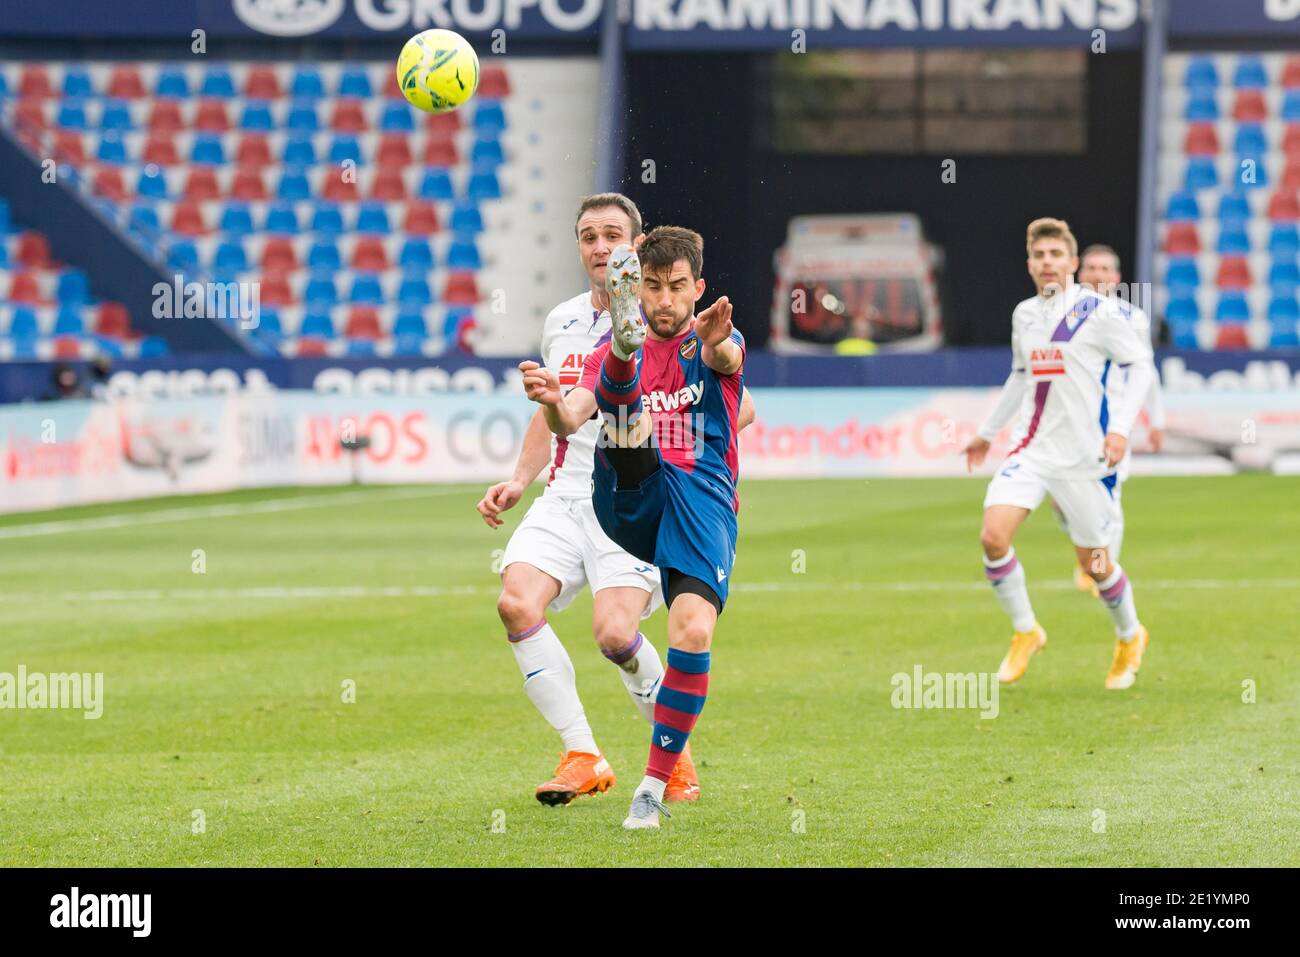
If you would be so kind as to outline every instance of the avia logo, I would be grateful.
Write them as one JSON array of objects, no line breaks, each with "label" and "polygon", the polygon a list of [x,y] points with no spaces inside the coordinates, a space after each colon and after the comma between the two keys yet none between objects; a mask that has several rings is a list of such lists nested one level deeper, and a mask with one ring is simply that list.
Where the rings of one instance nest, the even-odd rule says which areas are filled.
[{"label": "avia logo", "polygon": [[673,743],[673,739],[669,735],[659,735],[659,743],[661,748],[666,748]]},{"label": "avia logo", "polygon": [[1065,375],[1064,351],[1060,346],[1050,345],[1043,348],[1036,348],[1031,350],[1030,360],[1031,374],[1035,377],[1054,376]]},{"label": "avia logo", "polygon": [[661,391],[648,392],[645,397],[652,412],[671,412],[686,405],[697,405],[702,398],[704,388],[703,381],[686,386],[676,392],[668,393]]},{"label": "avia logo", "polygon": [[560,385],[565,386],[577,385],[581,379],[586,353],[570,353],[563,358],[559,366],[558,377]]}]

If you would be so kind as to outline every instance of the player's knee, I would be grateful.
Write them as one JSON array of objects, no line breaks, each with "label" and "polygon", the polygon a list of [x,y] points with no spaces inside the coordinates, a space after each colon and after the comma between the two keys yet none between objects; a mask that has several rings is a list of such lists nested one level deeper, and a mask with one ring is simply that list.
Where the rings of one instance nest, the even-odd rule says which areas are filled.
[{"label": "player's knee", "polygon": [[508,588],[502,590],[497,602],[497,611],[502,622],[512,633],[526,629],[537,623],[542,618],[542,610],[536,606],[535,602],[516,591]]},{"label": "player's knee", "polygon": [[635,625],[629,628],[624,622],[604,621],[596,624],[593,631],[594,638],[602,653],[609,654],[619,652],[626,648],[634,640],[636,633]]},{"label": "player's knee", "polygon": [[674,635],[670,636],[670,646],[679,650],[692,653],[698,653],[708,651],[711,643],[712,629],[705,623],[688,622],[676,630]]},{"label": "player's knee", "polygon": [[984,552],[987,557],[994,559],[1003,557],[1009,551],[1011,543],[1010,535],[1000,529],[992,528],[986,525],[981,530],[980,541]]}]

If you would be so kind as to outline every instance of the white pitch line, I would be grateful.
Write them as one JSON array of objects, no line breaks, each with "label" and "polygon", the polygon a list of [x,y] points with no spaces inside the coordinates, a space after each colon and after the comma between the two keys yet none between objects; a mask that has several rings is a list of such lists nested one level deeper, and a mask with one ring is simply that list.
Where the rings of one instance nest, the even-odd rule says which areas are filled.
[{"label": "white pitch line", "polygon": [[[0,592],[0,602],[33,603],[55,601],[79,602],[100,601],[211,600],[227,601],[238,600],[434,598],[461,596],[495,596],[499,589],[496,585],[464,585],[460,586],[392,586],[379,588],[360,586],[303,586],[157,590],[112,590],[36,593]],[[738,583],[730,590],[742,593],[842,592],[982,592],[988,590],[988,583],[976,581],[937,582],[914,581],[910,582],[791,583],[771,582]],[[1300,589],[1300,579],[1261,579],[1245,580],[1190,579],[1186,580],[1139,580],[1139,589],[1171,590],[1176,589]],[[1035,590],[1074,590],[1074,583],[1049,581],[1035,584]]]},{"label": "white pitch line", "polygon": [[410,499],[459,493],[465,494],[463,489],[443,488],[360,490],[334,494],[297,496],[263,501],[205,506],[193,506],[153,511],[0,527],[0,539],[13,539],[76,532],[112,529],[211,518],[234,517],[377,501]]}]

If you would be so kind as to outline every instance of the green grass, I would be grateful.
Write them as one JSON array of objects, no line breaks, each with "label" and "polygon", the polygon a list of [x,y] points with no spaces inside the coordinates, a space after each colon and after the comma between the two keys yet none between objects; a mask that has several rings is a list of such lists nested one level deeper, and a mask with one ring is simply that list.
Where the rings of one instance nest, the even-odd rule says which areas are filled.
[{"label": "green grass", "polygon": [[[1114,638],[1103,607],[1069,587],[1070,549],[1048,514],[1030,520],[1017,544],[1049,643],[1020,684],[1001,693],[998,717],[983,721],[974,710],[894,710],[890,677],[898,671],[987,672],[998,667],[1010,629],[982,579],[977,540],[983,481],[745,482],[732,599],[716,633],[710,697],[694,740],[705,796],[653,833],[626,834],[618,827],[645,762],[648,731],[590,637],[590,597],[551,619],[570,650],[590,720],[620,779],[612,793],[554,810],[536,804],[531,789],[552,771],[559,742],[529,704],[495,613],[493,559],[523,509],[495,534],[472,511],[479,487],[251,492],[0,518],[0,672],[104,672],[105,714],[95,722],[69,711],[0,711],[0,865],[1292,865],[1300,863],[1300,659],[1295,646],[1300,607],[1300,481],[1244,475],[1211,479],[1135,479],[1125,491],[1129,530],[1124,557],[1152,643],[1136,688],[1119,694],[1102,688]],[[299,497],[310,507],[4,537],[14,525]],[[663,652],[665,617],[659,612],[646,630]],[[205,550],[206,574],[192,572],[193,549]],[[792,573],[793,550],[806,551],[806,573]],[[356,681],[356,703],[341,701],[344,680]],[[1245,680],[1256,682],[1257,703],[1242,703]],[[194,811],[204,812],[206,832],[191,833]]]}]

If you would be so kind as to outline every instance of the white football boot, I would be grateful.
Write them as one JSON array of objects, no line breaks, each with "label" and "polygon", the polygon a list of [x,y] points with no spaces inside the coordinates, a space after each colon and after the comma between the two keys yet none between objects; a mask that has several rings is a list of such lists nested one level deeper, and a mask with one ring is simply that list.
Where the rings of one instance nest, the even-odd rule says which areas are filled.
[{"label": "white football boot", "polygon": [[644,343],[647,333],[647,324],[642,314],[639,301],[639,288],[641,280],[641,268],[638,256],[632,247],[625,244],[615,248],[609,258],[606,271],[606,287],[610,297],[610,310],[612,321],[611,348],[618,357],[624,360],[632,358]]}]

